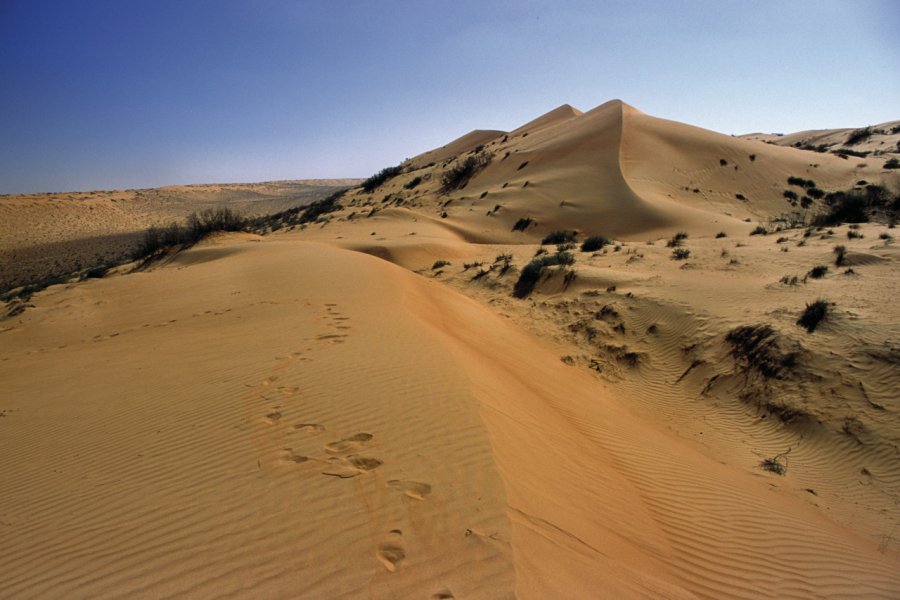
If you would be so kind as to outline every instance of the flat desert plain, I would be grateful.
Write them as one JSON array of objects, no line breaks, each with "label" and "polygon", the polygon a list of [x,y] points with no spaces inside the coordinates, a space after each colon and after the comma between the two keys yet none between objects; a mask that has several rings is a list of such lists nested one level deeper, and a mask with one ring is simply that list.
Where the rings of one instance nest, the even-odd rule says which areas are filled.
[{"label": "flat desert plain", "polygon": [[[885,164],[897,156],[897,135],[887,123],[847,146],[852,130],[769,136],[733,137],[649,116],[618,100],[583,113],[566,104],[511,132],[478,130],[363,182],[330,182],[322,193],[348,188],[300,218],[289,211],[236,232],[222,232],[108,269],[103,277],[75,277],[26,295],[10,290],[0,332],[0,594],[6,598],[750,598],[899,598],[900,586],[900,255],[894,242],[900,175]],[[168,213],[121,221],[108,202],[3,198],[3,233],[4,271],[37,231],[44,243],[126,233],[172,218]],[[31,202],[59,203],[59,220],[49,227]]]}]

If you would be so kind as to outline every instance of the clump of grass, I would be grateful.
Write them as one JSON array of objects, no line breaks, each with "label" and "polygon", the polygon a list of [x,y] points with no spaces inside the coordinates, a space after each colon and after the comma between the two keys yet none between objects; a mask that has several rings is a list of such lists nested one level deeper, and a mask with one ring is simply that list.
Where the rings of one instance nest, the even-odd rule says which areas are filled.
[{"label": "clump of grass", "polygon": [[523,217],[519,218],[513,226],[512,231],[524,231],[531,225],[535,223],[534,219],[530,217]]},{"label": "clump of grass", "polygon": [[516,298],[525,298],[531,293],[543,274],[544,267],[558,265],[572,265],[575,261],[574,255],[568,252],[558,252],[554,254],[544,254],[536,257],[529,262],[522,270],[519,278],[514,285],[513,294]]},{"label": "clump of grass", "polygon": [[675,248],[672,252],[672,260],[683,260],[687,259],[690,255],[690,250],[686,248]]},{"label": "clump of grass", "polygon": [[554,244],[554,245],[558,244],[573,243],[576,241],[576,233],[573,231],[568,231],[558,230],[551,233],[544,237],[541,243],[543,245]]},{"label": "clump of grass", "polygon": [[798,325],[805,328],[808,333],[813,333],[824,320],[826,320],[829,313],[829,303],[823,299],[819,299],[811,303],[807,304],[805,309],[797,321]]},{"label": "clump of grass", "polygon": [[847,238],[850,239],[862,239],[864,238],[864,234],[863,234],[858,231],[853,229],[849,229],[847,232]]},{"label": "clump of grass", "polygon": [[675,248],[681,246],[684,240],[688,238],[688,233],[684,232],[677,232],[667,243],[667,247]]},{"label": "clump of grass", "polygon": [[784,350],[774,329],[769,324],[759,324],[737,327],[726,334],[725,341],[731,345],[731,354],[737,366],[746,371],[753,371],[768,379],[783,379],[786,373],[796,366],[797,354],[793,352],[788,352]]},{"label": "clump of grass", "polygon": [[785,452],[777,455],[771,458],[766,458],[760,462],[760,467],[768,471],[776,474],[782,476],[786,473],[787,467],[787,456],[791,450],[790,448]]},{"label": "clump of grass", "polygon": [[435,261],[431,268],[432,270],[436,270],[451,265],[450,261],[444,260],[439,260]]},{"label": "clump of grass", "polygon": [[789,238],[784,236],[780,236],[776,241],[777,244],[781,244],[786,242],[789,241]]},{"label": "clump of grass", "polygon": [[604,236],[594,235],[585,239],[581,245],[581,252],[594,252],[600,250],[605,246],[611,244],[611,241]]},{"label": "clump of grass", "polygon": [[763,226],[759,225],[751,231],[750,235],[767,235],[768,233],[767,229]]},{"label": "clump of grass", "polygon": [[817,265],[810,270],[807,274],[809,278],[816,279],[820,279],[824,277],[828,271],[828,267],[824,265]]},{"label": "clump of grass", "polygon": [[799,284],[799,279],[796,275],[790,276],[786,275],[781,278],[780,283],[791,286],[795,286]]}]

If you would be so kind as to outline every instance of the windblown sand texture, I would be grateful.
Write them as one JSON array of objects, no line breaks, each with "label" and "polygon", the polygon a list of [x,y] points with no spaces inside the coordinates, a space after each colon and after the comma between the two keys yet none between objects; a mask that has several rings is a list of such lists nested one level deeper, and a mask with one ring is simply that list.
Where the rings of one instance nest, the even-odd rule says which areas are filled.
[{"label": "windblown sand texture", "polygon": [[[897,598],[900,594],[900,484],[898,251],[885,224],[864,224],[850,240],[847,225],[806,234],[802,228],[751,236],[752,228],[794,208],[782,196],[788,176],[811,178],[824,190],[851,189],[860,179],[898,189],[897,174],[841,157],[723,135],[656,118],[615,100],[584,113],[565,105],[512,132],[478,131],[404,163],[404,172],[368,194],[357,188],[342,197],[343,208],[306,227],[266,235],[220,234],[133,273],[51,287],[32,297],[26,310],[0,323],[0,597],[568,598]],[[547,233],[561,228],[614,239],[600,252],[579,252],[571,269],[550,268],[528,299],[513,298],[512,285]],[[796,365],[782,379],[764,379],[734,361],[724,336],[738,326],[770,324],[781,352],[796,352]],[[495,158],[462,189],[441,193],[441,174],[481,146]],[[812,334],[795,324],[806,303],[821,297],[834,304],[829,318]],[[666,239],[686,231],[687,260],[673,260]],[[834,245],[847,246],[845,266],[834,266]],[[802,278],[815,265],[830,266],[823,279]],[[783,475],[760,468],[762,460],[778,458]],[[536,221],[522,232],[511,228],[523,216]]]}]

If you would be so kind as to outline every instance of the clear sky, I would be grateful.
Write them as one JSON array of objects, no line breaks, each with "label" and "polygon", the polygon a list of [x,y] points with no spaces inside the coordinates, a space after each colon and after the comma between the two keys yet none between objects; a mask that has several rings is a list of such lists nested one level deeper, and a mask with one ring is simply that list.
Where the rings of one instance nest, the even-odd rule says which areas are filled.
[{"label": "clear sky", "polygon": [[0,0],[0,193],[148,187],[168,184],[365,176],[477,128],[509,130],[565,102],[586,110],[617,97],[650,114],[729,133],[853,127],[900,118],[900,4],[897,0],[546,1],[425,0]]}]

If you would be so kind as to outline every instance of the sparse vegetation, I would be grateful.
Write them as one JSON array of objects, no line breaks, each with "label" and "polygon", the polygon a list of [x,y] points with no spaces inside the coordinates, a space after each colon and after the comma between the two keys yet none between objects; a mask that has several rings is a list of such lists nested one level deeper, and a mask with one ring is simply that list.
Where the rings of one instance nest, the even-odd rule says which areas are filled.
[{"label": "sparse vegetation", "polygon": [[390,166],[392,167],[387,167],[366,179],[361,185],[362,189],[366,192],[369,193],[381,186],[385,182],[401,173],[401,166]]},{"label": "sparse vegetation", "polygon": [[787,180],[788,184],[791,185],[807,188],[812,188],[816,187],[815,181],[811,180],[807,180],[800,177],[790,176]]},{"label": "sparse vegetation", "polygon": [[900,161],[897,157],[892,157],[885,162],[883,166],[884,169],[891,170],[900,168]]},{"label": "sparse vegetation", "polygon": [[519,218],[513,226],[512,231],[524,231],[531,225],[536,222],[530,217],[523,217]]},{"label": "sparse vegetation", "polygon": [[871,127],[866,127],[852,131],[847,138],[846,145],[851,146],[855,145],[864,141],[868,139],[874,133]]},{"label": "sparse vegetation", "polygon": [[667,243],[667,247],[675,248],[681,246],[684,240],[688,238],[688,234],[685,232],[677,232]]},{"label": "sparse vegetation", "polygon": [[874,219],[890,222],[898,220],[900,216],[900,194],[893,194],[883,186],[870,184],[861,189],[854,189],[844,192],[836,192],[825,194],[824,201],[828,207],[828,211],[815,217],[814,224],[819,226],[834,225],[847,222],[852,223],[858,223],[867,222]]},{"label": "sparse vegetation", "polygon": [[759,225],[753,229],[750,234],[751,236],[754,235],[767,235],[768,231],[767,230],[764,226],[760,225]]},{"label": "sparse vegetation", "polygon": [[683,260],[687,259],[690,255],[690,249],[680,247],[673,249],[672,254],[672,260]]},{"label": "sparse vegetation", "polygon": [[747,200],[747,199],[743,194],[739,193],[736,194],[736,199],[746,202]]},{"label": "sparse vegetation", "polygon": [[594,252],[600,250],[605,246],[611,244],[610,240],[603,236],[594,235],[596,236],[591,236],[585,239],[581,246],[581,252]]},{"label": "sparse vegetation", "polygon": [[735,361],[737,367],[746,372],[753,371],[768,379],[783,379],[786,373],[796,366],[797,353],[784,350],[773,327],[767,324],[759,324],[737,327],[726,334],[725,341],[731,345],[731,355]]},{"label": "sparse vegetation", "polygon": [[404,185],[405,190],[406,189],[413,189],[417,186],[423,181],[422,177],[418,176],[417,176],[411,180]]},{"label": "sparse vegetation", "polygon": [[431,268],[432,270],[436,270],[451,265],[450,261],[444,260],[439,260],[435,261]]},{"label": "sparse vegetation", "polygon": [[538,282],[539,282],[545,267],[559,265],[572,265],[575,261],[574,256],[568,252],[558,252],[554,254],[544,254],[534,258],[522,269],[519,279],[515,283],[513,291],[513,295],[518,298],[525,298],[531,293]]},{"label": "sparse vegetation", "polygon": [[170,248],[178,246],[193,245],[211,233],[222,231],[242,231],[248,227],[248,221],[227,207],[222,207],[214,209],[210,208],[198,213],[194,212],[187,219],[185,225],[173,223],[165,227],[150,227],[145,233],[141,243],[132,255],[133,260],[148,259],[154,257]]},{"label": "sparse vegetation", "polygon": [[817,265],[810,270],[807,274],[807,276],[813,279],[821,279],[826,275],[828,271],[828,267],[824,265]]},{"label": "sparse vegetation", "polygon": [[726,232],[718,232],[715,237],[718,239],[727,237],[727,236]]},{"label": "sparse vegetation", "polygon": [[810,304],[807,304],[805,309],[797,321],[798,325],[804,327],[808,333],[813,333],[818,327],[827,317],[829,313],[829,303],[825,300],[819,299]]},{"label": "sparse vegetation", "polygon": [[473,177],[490,163],[493,157],[492,153],[485,151],[468,156],[462,161],[457,163],[443,174],[441,180],[442,186],[441,191],[445,193],[464,188]]},{"label": "sparse vegetation", "polygon": [[541,244],[544,245],[553,244],[553,245],[569,243],[574,243],[576,240],[576,232],[572,231],[567,231],[559,230],[550,233],[542,239]]},{"label": "sparse vegetation", "polygon": [[847,232],[847,238],[850,239],[862,239],[864,238],[864,234],[863,234],[858,231],[853,229],[849,229]]},{"label": "sparse vegetation", "polygon": [[790,448],[785,452],[777,455],[771,458],[766,458],[760,462],[760,467],[766,470],[782,476],[786,473],[787,467],[787,456],[791,450]]}]

